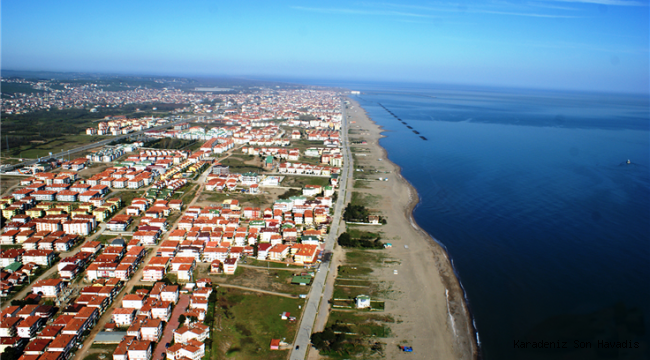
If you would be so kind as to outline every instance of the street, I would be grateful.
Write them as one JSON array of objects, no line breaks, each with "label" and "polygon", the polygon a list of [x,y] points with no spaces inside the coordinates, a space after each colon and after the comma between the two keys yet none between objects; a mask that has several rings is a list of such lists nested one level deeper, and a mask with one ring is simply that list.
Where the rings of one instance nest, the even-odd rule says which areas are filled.
[{"label": "street", "polygon": [[[331,259],[325,259],[321,266],[325,266],[329,271],[320,271],[316,273],[300,323],[296,339],[292,348],[290,356],[290,360],[301,360],[305,359],[310,343],[310,339],[316,317],[319,311],[319,305],[323,299],[326,280],[329,273],[331,272],[333,264]],[[343,144],[343,152],[345,159],[343,168],[340,175],[339,194],[337,201],[334,215],[332,219],[332,225],[325,244],[325,252],[332,252],[339,232],[339,225],[347,198],[347,182],[350,175],[352,159],[347,138],[347,116],[345,106],[345,102],[341,101],[342,111],[341,144]],[[328,309],[326,303],[324,309]]]}]

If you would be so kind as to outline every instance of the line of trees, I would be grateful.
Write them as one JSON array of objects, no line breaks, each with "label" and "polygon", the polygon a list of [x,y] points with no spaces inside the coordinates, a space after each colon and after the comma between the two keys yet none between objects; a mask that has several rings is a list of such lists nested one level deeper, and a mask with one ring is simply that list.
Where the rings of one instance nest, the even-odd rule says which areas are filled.
[{"label": "line of trees", "polygon": [[381,242],[381,238],[378,234],[375,239],[375,237],[369,233],[362,233],[359,238],[353,238],[349,233],[345,232],[338,237],[338,244],[344,247],[359,248],[376,249],[380,249],[384,248],[384,244]]}]

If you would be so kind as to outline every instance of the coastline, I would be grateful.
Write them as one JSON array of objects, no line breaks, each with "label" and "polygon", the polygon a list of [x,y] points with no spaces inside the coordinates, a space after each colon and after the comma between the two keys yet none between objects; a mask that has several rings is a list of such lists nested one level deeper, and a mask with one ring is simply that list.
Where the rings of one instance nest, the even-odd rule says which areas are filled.
[{"label": "coastline", "polygon": [[[411,323],[416,326],[392,326],[397,337],[401,336],[402,330],[407,337],[412,332],[416,334],[423,329],[417,329],[418,319],[413,319],[413,314],[423,311],[432,318],[438,320],[433,326],[433,336],[430,342],[431,354],[439,353],[443,358],[466,359],[478,359],[477,337],[465,295],[450,258],[444,246],[419,226],[413,217],[413,212],[420,200],[417,190],[402,176],[400,166],[388,159],[388,151],[379,144],[379,139],[385,137],[383,128],[374,121],[360,104],[349,96],[350,106],[362,109],[357,124],[350,123],[350,130],[355,124],[362,129],[369,131],[368,146],[373,147],[381,157],[383,165],[387,165],[395,176],[394,193],[408,193],[407,199],[392,199],[387,203],[397,200],[399,206],[384,206],[384,210],[391,209],[399,212],[398,219],[388,219],[389,225],[404,225],[394,223],[402,221],[401,215],[415,236],[407,244],[415,251],[419,249],[428,250],[416,257],[409,254],[405,244],[405,254],[401,258],[408,261],[415,268],[413,274],[416,278],[405,283],[400,279],[401,284],[412,293],[414,288],[408,288],[419,283],[434,294],[420,301],[417,308],[406,311],[398,306],[393,312],[405,322]],[[394,248],[388,256],[402,255],[403,249]],[[438,340],[451,340],[451,346],[442,346]],[[431,265],[435,266],[438,277],[431,276],[430,270]],[[363,120],[367,120],[370,128],[361,127]],[[405,228],[396,233],[404,235]],[[445,318],[444,326],[438,322]],[[415,347],[418,355],[424,354]],[[429,279],[418,279],[428,275]],[[421,295],[427,295],[427,291],[423,291]],[[421,256],[428,253],[431,257]],[[444,289],[444,294],[439,293]],[[430,282],[421,283],[426,280]]]}]

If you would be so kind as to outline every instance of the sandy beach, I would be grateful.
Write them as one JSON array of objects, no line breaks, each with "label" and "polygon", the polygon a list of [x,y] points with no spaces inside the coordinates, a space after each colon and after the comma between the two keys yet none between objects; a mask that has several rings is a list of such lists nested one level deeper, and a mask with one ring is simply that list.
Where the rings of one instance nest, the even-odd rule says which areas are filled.
[{"label": "sandy beach", "polygon": [[[382,240],[392,243],[393,247],[384,250],[384,254],[394,262],[374,270],[373,275],[377,280],[391,285],[395,295],[386,300],[385,313],[394,317],[397,322],[390,325],[393,336],[386,339],[386,359],[405,357],[423,359],[476,359],[477,348],[469,314],[464,300],[463,293],[445,250],[425,232],[419,228],[412,218],[412,210],[418,202],[417,192],[400,174],[400,168],[388,160],[386,151],[379,145],[382,129],[370,119],[358,103],[351,99],[348,111],[350,118],[350,141],[361,139],[368,141],[365,145],[351,144],[352,152],[357,154],[355,167],[374,168],[378,171],[387,171],[387,174],[364,174],[370,180],[355,180],[365,182],[364,188],[349,188],[355,192],[359,192],[372,199],[377,199],[368,205],[371,211],[386,217],[388,224],[378,227],[370,225],[366,231],[382,231]],[[397,345],[405,342],[413,346],[414,352],[410,354],[401,353]],[[378,177],[385,177],[389,181],[378,181]]]}]

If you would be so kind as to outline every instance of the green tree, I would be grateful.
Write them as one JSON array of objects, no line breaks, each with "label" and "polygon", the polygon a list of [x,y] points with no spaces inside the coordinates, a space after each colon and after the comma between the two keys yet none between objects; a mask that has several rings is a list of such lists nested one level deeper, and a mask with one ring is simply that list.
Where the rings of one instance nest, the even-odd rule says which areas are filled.
[{"label": "green tree", "polygon": [[369,214],[369,210],[362,205],[354,205],[349,203],[346,207],[343,217],[345,221],[353,222],[358,221],[362,222],[366,222]]},{"label": "green tree", "polygon": [[21,356],[21,352],[15,348],[13,347],[7,347],[0,357],[4,360],[17,360]]}]

